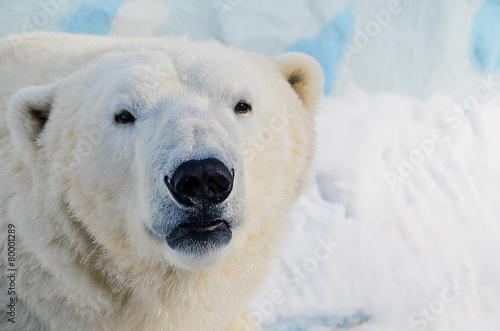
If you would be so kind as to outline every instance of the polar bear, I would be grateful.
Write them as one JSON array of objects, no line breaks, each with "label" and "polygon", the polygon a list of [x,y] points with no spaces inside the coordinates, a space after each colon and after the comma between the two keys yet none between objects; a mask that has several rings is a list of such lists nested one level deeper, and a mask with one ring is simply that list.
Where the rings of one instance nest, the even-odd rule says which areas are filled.
[{"label": "polar bear", "polygon": [[264,282],[289,226],[291,208],[311,178],[311,162],[314,152],[314,117],[322,89],[323,78],[320,66],[309,55],[289,53],[270,58],[225,46],[213,41],[196,43],[183,39],[130,39],[51,33],[35,33],[0,39],[0,220],[1,274],[0,330],[250,330],[258,328],[245,312],[247,303]]}]

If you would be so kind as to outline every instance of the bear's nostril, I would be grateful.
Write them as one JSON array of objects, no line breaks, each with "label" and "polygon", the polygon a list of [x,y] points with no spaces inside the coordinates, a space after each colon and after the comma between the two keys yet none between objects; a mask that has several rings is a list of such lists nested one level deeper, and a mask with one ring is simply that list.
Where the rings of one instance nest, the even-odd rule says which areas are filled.
[{"label": "bear's nostril", "polygon": [[198,180],[194,177],[190,177],[185,180],[185,181],[181,183],[180,187],[175,191],[185,194],[190,194],[195,195],[200,192],[201,192],[200,188],[200,184]]},{"label": "bear's nostril", "polygon": [[219,192],[223,192],[228,188],[230,184],[228,178],[223,175],[219,174],[214,174],[207,179],[205,186],[205,193],[208,197],[213,198],[217,196]]},{"label": "bear's nostril", "polygon": [[234,169],[230,170],[220,161],[213,158],[207,159],[186,161],[175,170],[171,180],[165,177],[165,183],[175,199],[182,204],[188,206],[192,206],[198,204],[215,204],[220,203],[227,199],[231,191],[234,178]]}]

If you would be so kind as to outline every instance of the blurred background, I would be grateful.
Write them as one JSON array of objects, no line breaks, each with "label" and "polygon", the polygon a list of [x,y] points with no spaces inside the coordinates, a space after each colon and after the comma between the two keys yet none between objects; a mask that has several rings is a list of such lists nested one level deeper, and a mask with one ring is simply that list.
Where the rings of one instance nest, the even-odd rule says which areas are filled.
[{"label": "blurred background", "polygon": [[496,330],[500,330],[500,170],[500,32],[500,0],[273,0],[107,0],[0,0],[0,36],[43,30],[116,36],[185,36],[193,40],[217,39],[223,43],[270,56],[289,51],[306,52],[317,59],[325,74],[324,96],[318,116],[317,179],[300,201],[291,220],[292,234],[267,285],[251,305],[253,321],[268,330]]}]

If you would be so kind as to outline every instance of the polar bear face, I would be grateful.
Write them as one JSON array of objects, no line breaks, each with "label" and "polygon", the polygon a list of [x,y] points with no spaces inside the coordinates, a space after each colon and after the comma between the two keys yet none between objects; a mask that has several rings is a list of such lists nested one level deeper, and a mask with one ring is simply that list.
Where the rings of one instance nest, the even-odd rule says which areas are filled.
[{"label": "polar bear face", "polygon": [[305,55],[291,54],[271,60],[214,44],[204,46],[180,48],[164,51],[149,51],[109,54],[64,79],[48,86],[25,88],[12,97],[9,107],[8,121],[16,147],[24,156],[25,163],[32,167],[33,181],[47,180],[43,191],[45,208],[48,202],[64,204],[70,217],[83,225],[94,241],[117,258],[132,264],[138,260],[187,270],[205,269],[224,261],[232,251],[238,250],[263,221],[261,216],[274,203],[273,198],[286,182],[301,183],[305,172],[292,170],[302,166],[296,159],[305,158],[302,143],[310,139],[303,127],[312,125],[313,112],[321,90],[321,74],[315,62]]}]

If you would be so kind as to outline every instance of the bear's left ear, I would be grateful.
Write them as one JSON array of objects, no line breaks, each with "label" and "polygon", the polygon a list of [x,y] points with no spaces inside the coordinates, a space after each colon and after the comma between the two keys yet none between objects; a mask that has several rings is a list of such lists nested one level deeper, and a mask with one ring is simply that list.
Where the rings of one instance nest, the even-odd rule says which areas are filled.
[{"label": "bear's left ear", "polygon": [[10,131],[12,139],[16,148],[24,154],[33,155],[37,148],[37,140],[47,121],[52,107],[52,101],[54,88],[53,84],[48,86],[34,86],[21,89],[9,99],[6,115],[6,121]]},{"label": "bear's left ear", "polygon": [[310,111],[315,111],[323,93],[324,76],[320,64],[312,57],[303,53],[291,52],[272,57],[272,60],[276,63],[283,75],[302,101],[306,109]]}]

